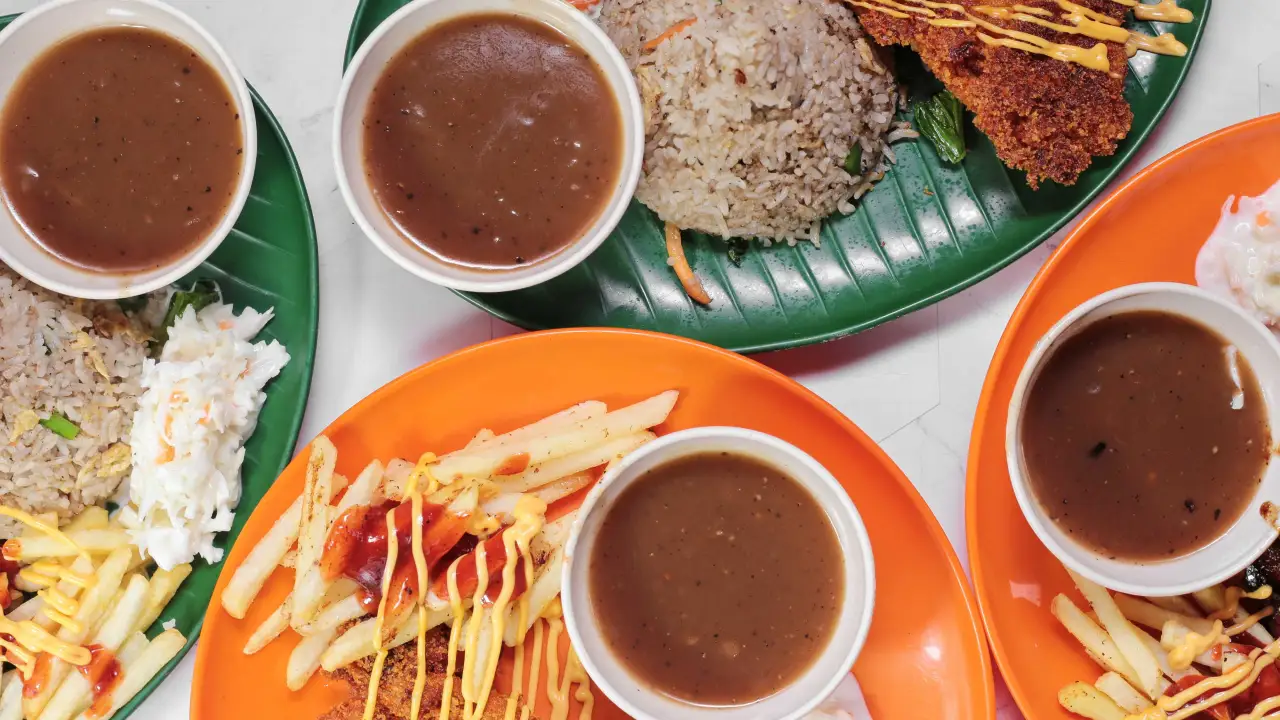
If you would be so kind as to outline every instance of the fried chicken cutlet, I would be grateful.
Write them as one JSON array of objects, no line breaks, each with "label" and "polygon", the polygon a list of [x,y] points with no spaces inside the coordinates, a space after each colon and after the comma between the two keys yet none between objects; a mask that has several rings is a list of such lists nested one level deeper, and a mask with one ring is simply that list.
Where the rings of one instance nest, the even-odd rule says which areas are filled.
[{"label": "fried chicken cutlet", "polygon": [[[911,16],[903,18],[865,7],[876,0],[853,6],[864,28],[881,45],[907,45],[916,51],[935,76],[975,115],[975,125],[990,138],[1001,160],[1010,167],[1024,170],[1033,190],[1045,179],[1071,186],[1096,156],[1111,155],[1131,128],[1133,114],[1123,94],[1128,59],[1123,43],[1105,42],[1111,73],[1089,69],[1073,63],[1008,47],[987,45],[978,38],[975,28],[938,27]],[[1084,35],[1064,33],[1019,20],[1001,18],[999,25],[1057,43],[1091,47],[1101,41]],[[1046,0],[949,0],[986,19],[977,6],[1012,8],[1016,4],[1054,11],[1052,20],[1059,23],[1060,4]],[[1079,6],[1122,22],[1129,9],[1114,0],[1074,0]],[[909,1],[899,5],[921,6]]]},{"label": "fried chicken cutlet", "polygon": [[[426,682],[419,719],[410,718],[412,707],[412,694],[417,672],[417,652],[415,643],[411,642],[388,651],[380,683],[374,720],[419,720],[438,716],[447,669],[449,628],[441,625],[426,634]],[[325,714],[320,720],[362,720],[374,659],[367,657],[332,673],[332,677],[345,681],[350,688],[351,697]],[[494,687],[481,720],[503,720],[508,695]],[[449,717],[462,717],[462,702],[459,678],[455,678]],[[458,669],[460,676],[461,662],[459,658]]]}]

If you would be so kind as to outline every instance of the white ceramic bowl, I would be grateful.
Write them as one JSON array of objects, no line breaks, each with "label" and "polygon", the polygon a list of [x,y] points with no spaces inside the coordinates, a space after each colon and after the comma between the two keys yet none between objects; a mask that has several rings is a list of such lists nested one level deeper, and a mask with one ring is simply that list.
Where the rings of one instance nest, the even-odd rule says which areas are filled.
[{"label": "white ceramic bowl", "polygon": [[206,260],[231,231],[249,195],[257,158],[257,137],[253,103],[245,81],[223,48],[211,35],[187,15],[157,0],[55,0],[25,13],[0,33],[0,98],[6,98],[26,68],[59,41],[97,28],[120,26],[145,27],[176,38],[197,52],[216,72],[230,92],[240,115],[240,130],[243,140],[243,168],[235,193],[223,219],[202,242],[185,255],[155,269],[129,273],[96,273],[76,268],[56,258],[36,245],[8,210],[0,203],[0,259],[26,278],[50,290],[75,297],[94,299],[122,298],[150,292],[179,280]]},{"label": "white ceramic bowl", "polygon": [[[339,187],[349,209],[366,236],[399,266],[429,281],[452,289],[473,292],[502,292],[526,288],[554,278],[586,259],[608,236],[620,220],[634,192],[640,174],[643,148],[641,103],[635,82],[622,56],[600,28],[584,14],[562,0],[415,0],[386,19],[364,42],[345,73],[336,105],[333,146]],[[368,183],[365,169],[362,125],[372,91],[390,59],[429,28],[456,17],[489,12],[515,14],[535,19],[560,31],[587,52],[601,70],[618,102],[622,125],[623,156],[616,188],[597,220],[581,237],[553,256],[527,266],[495,271],[464,267],[430,255],[405,236],[388,220]]]},{"label": "white ceramic bowl", "polygon": [[[575,649],[592,680],[622,711],[639,720],[790,720],[805,716],[827,698],[849,674],[870,629],[875,594],[874,565],[870,542],[860,516],[838,481],[819,462],[789,443],[755,431],[729,427],[704,427],[672,433],[637,449],[603,477],[586,497],[567,544],[562,597],[565,622]],[[845,599],[831,640],[809,669],[788,686],[766,698],[748,705],[724,707],[695,705],[676,701],[634,677],[609,649],[592,608],[588,583],[589,559],[602,522],[621,492],[646,472],[673,459],[697,453],[725,451],[752,456],[778,468],[807,488],[824,510],[837,535],[844,562]]]},{"label": "white ceramic bowl", "polygon": [[1194,286],[1172,283],[1149,283],[1122,287],[1090,299],[1067,314],[1040,339],[1023,368],[1012,395],[1005,435],[1008,468],[1016,498],[1026,519],[1045,546],[1068,568],[1112,590],[1143,596],[1166,596],[1186,594],[1220,582],[1241,571],[1278,537],[1276,529],[1262,516],[1261,505],[1265,500],[1280,501],[1280,462],[1271,460],[1253,500],[1236,523],[1215,541],[1196,551],[1171,559],[1148,563],[1108,558],[1075,541],[1051,520],[1029,486],[1020,430],[1027,395],[1045,361],[1061,343],[1093,322],[1109,316],[1132,311],[1159,311],[1183,316],[1213,330],[1236,347],[1254,371],[1265,400],[1273,442],[1280,431],[1280,343],[1273,334],[1237,306]]}]

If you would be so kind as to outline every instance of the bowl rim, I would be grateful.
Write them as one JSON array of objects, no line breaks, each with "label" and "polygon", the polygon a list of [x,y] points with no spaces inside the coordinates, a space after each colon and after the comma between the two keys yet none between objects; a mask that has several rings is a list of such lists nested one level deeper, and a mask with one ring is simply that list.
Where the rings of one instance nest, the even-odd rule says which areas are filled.
[{"label": "bowl rim", "polygon": [[[151,269],[119,273],[90,271],[75,267],[52,255],[21,229],[22,241],[31,244],[55,262],[65,265],[70,271],[87,277],[108,278],[117,281],[103,287],[89,287],[50,277],[31,267],[11,252],[4,242],[0,242],[0,260],[22,276],[48,290],[72,297],[94,300],[113,300],[145,294],[177,282],[207,260],[233,230],[251,193],[257,162],[257,128],[254,104],[246,81],[224,46],[202,25],[185,12],[158,0],[108,0],[112,4],[141,6],[173,18],[206,43],[216,60],[184,40],[149,24],[145,18],[133,18],[126,25],[141,27],[166,35],[201,56],[226,86],[237,107],[240,117],[242,163],[234,194],[220,221],[196,247],[170,262]],[[68,7],[103,0],[53,0],[23,13],[0,32],[0,47],[11,41],[39,18]],[[74,29],[25,60],[17,75],[18,79],[57,43],[98,28],[118,26],[122,23],[103,22],[100,15],[77,17]],[[11,217],[16,227],[21,225],[6,204],[0,201],[0,211]],[[139,280],[135,278],[153,274],[150,280]]]},{"label": "bowl rim", "polygon": [[[1061,539],[1029,486],[1029,479],[1023,469],[1020,429],[1028,395],[1037,373],[1066,336],[1109,315],[1089,317],[1118,301],[1146,296],[1157,299],[1163,296],[1180,296],[1225,310],[1241,321],[1240,327],[1253,331],[1275,357],[1280,358],[1280,339],[1241,307],[1197,286],[1174,282],[1142,282],[1118,287],[1091,297],[1068,311],[1038,339],[1020,370],[1011,395],[1004,429],[1005,459],[1011,485],[1021,514],[1046,549],[1069,570],[1111,590],[1144,597],[1157,597],[1187,594],[1224,581],[1240,571],[1274,541],[1279,533],[1275,527],[1246,522],[1251,508],[1261,499],[1266,486],[1265,475],[1244,513],[1230,526],[1207,544],[1171,559],[1156,563],[1115,559],[1106,561],[1118,572],[1111,574],[1081,562]],[[1190,559],[1232,535],[1247,538],[1257,534],[1256,539],[1236,541],[1249,547],[1248,559],[1241,563],[1226,563],[1208,572],[1198,570],[1184,578],[1177,577],[1185,564],[1190,569]],[[1124,568],[1157,566],[1168,568],[1175,581],[1143,582],[1118,574]],[[1179,315],[1201,326],[1207,325],[1204,321],[1177,311],[1161,308],[1159,302],[1152,302],[1148,310]],[[1273,421],[1280,412],[1280,398],[1268,397],[1264,394],[1268,418]],[[1101,557],[1100,553],[1078,542],[1070,546],[1078,552]],[[1267,474],[1278,472],[1273,460],[1268,467]],[[1115,313],[1142,312],[1141,308],[1120,310]],[[1206,553],[1203,557],[1218,558],[1220,553]]]},{"label": "bowl rim", "polygon": [[[787,712],[778,720],[796,720],[815,710],[848,677],[868,637],[873,620],[876,592],[874,556],[869,535],[859,512],[837,478],[813,457],[793,444],[772,435],[751,429],[728,426],[701,426],[664,434],[629,453],[591,488],[579,509],[566,542],[561,584],[566,591],[561,594],[564,623],[574,649],[589,677],[609,699],[629,716],[641,720],[677,720],[673,718],[658,718],[641,709],[617,688],[624,686],[605,673],[588,651],[578,620],[579,612],[590,614],[590,607],[579,609],[571,589],[584,581],[587,562],[575,559],[589,515],[608,511],[602,499],[605,492],[637,464],[655,455],[663,456],[664,463],[699,451],[684,451],[677,446],[686,442],[728,440],[764,447],[788,457],[804,468],[806,478],[793,478],[812,494],[811,484],[823,485],[836,499],[836,507],[827,506],[815,496],[835,530],[838,523],[848,528],[851,547],[840,549],[847,574],[855,553],[863,568],[862,612],[852,618],[856,628],[851,642],[843,653],[832,643],[814,657],[813,664],[830,663],[832,672],[818,692]],[[688,704],[691,718],[709,718],[723,712],[741,712],[745,706],[712,706]],[[619,679],[644,689],[643,682],[626,673],[625,667]],[[847,586],[844,595],[845,608],[855,596]],[[647,694],[662,695],[657,691],[646,689]],[[629,482],[641,476],[628,477]],[[672,701],[677,706],[685,703]]]},{"label": "bowl rim", "polygon": [[[569,14],[570,22],[600,45],[604,52],[582,47],[608,78],[607,64],[612,66],[621,80],[621,88],[608,80],[618,105],[622,129],[622,168],[612,194],[594,224],[595,232],[588,232],[546,259],[525,268],[494,270],[473,270],[435,258],[398,232],[392,238],[377,228],[358,203],[352,178],[365,178],[364,172],[348,167],[343,152],[362,138],[344,133],[344,120],[352,100],[352,90],[357,78],[375,70],[368,66],[370,54],[398,27],[412,23],[414,14],[438,2],[458,2],[458,0],[413,0],[383,20],[364,41],[346,66],[335,105],[331,145],[339,189],[346,207],[365,236],[396,265],[428,281],[455,291],[482,293],[515,291],[540,284],[563,274],[586,259],[608,239],[629,207],[640,178],[644,147],[642,105],[634,77],[619,50],[599,26],[579,10]],[[470,11],[462,3],[458,12],[448,13],[447,17],[421,24],[408,42],[445,21],[472,14],[517,14],[545,21],[548,8],[558,8],[561,0],[522,0],[520,12],[480,7]],[[448,268],[468,274],[466,278],[453,277],[438,270]],[[396,245],[407,245],[410,253],[397,252]],[[366,185],[362,179],[354,184]]]}]

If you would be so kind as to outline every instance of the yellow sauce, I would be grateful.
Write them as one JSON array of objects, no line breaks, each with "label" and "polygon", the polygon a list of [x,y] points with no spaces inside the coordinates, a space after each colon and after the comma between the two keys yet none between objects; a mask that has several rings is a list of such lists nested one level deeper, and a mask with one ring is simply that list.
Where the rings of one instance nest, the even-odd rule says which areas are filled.
[{"label": "yellow sauce", "polygon": [[[89,553],[79,546],[53,524],[17,509],[0,506],[0,516],[8,516],[54,538],[68,547],[81,557],[89,559]],[[5,543],[6,557],[14,561],[18,560],[17,553],[10,554],[10,544],[14,543],[14,550],[20,549],[21,540],[15,539]]]},{"label": "yellow sauce", "polygon": [[[915,19],[936,27],[959,28],[981,27],[994,35],[977,33],[979,39],[987,45],[1006,47],[1053,58],[1103,72],[1111,72],[1106,46],[1099,44],[1089,48],[1054,42],[980,19],[959,4],[922,0],[846,0],[852,5],[872,10],[900,19]],[[1061,19],[1066,22],[1052,22],[1053,12],[1048,9],[1019,4],[1010,7],[974,6],[971,10],[996,20],[1027,22],[1061,33],[1086,36],[1097,40],[1122,44],[1130,57],[1141,51],[1184,57],[1188,48],[1167,32],[1155,38],[1123,29],[1119,20],[1068,0],[1054,0],[1062,12]],[[1139,19],[1189,22],[1194,18],[1190,11],[1177,6],[1175,0],[1164,0],[1148,5],[1132,0],[1112,0],[1134,10]],[[945,10],[962,15],[968,19],[941,17],[933,10]]]},{"label": "yellow sauce", "polygon": [[[17,622],[0,616],[0,632],[14,637],[14,642],[0,639],[0,647],[5,650],[5,658],[18,669],[24,678],[30,678],[34,670],[36,654],[47,653],[72,665],[83,666],[91,661],[89,649],[60,640],[32,620]],[[42,588],[36,593],[44,602],[41,612],[55,623],[77,633],[83,631],[83,624],[73,619],[80,606],[79,602],[56,587],[57,583],[64,580],[73,586],[82,589],[90,588],[97,578],[79,573],[57,563],[47,562],[34,563],[21,571],[20,576]],[[69,547],[79,556],[87,560],[90,555],[56,527],[56,520],[49,521],[12,508],[0,507],[0,515],[11,517],[32,528],[55,538]]]},{"label": "yellow sauce", "polygon": [[529,720],[536,698],[541,665],[545,623],[540,619],[536,619],[533,625],[534,637],[534,644],[531,656],[529,685],[530,691],[530,698],[521,712],[521,720]]},{"label": "yellow sauce", "polygon": [[450,566],[447,572],[447,587],[452,612],[452,616],[445,681],[442,691],[441,707],[439,716],[439,720],[448,720],[451,708],[453,682],[456,669],[456,658],[462,626],[464,609],[457,582],[457,570],[462,558],[458,558]]},{"label": "yellow sauce", "polygon": [[1268,713],[1273,710],[1280,709],[1280,696],[1274,696],[1264,700],[1256,705],[1250,712],[1239,716],[1235,720],[1260,720]]},{"label": "yellow sauce", "polygon": [[[508,607],[515,588],[515,575],[517,562],[530,554],[529,547],[531,540],[543,528],[543,520],[547,507],[544,502],[532,496],[522,495],[517,501],[512,513],[516,521],[502,534],[505,556],[502,574],[502,585],[490,611],[492,636],[489,655],[482,675],[479,679],[479,693],[471,718],[480,718],[484,713],[496,674],[502,646]],[[477,595],[483,599],[485,590],[478,586]],[[465,688],[469,682],[464,667],[463,683]],[[475,608],[480,606],[476,603],[473,607],[473,621],[476,614]],[[488,588],[487,576],[481,586]]]},{"label": "yellow sauce", "polygon": [[1245,592],[1242,588],[1234,586],[1226,588],[1224,606],[1219,610],[1208,615],[1209,620],[1218,619],[1226,620],[1233,618],[1239,608],[1240,599],[1265,600],[1270,599],[1273,591],[1269,585],[1263,585],[1253,592]]},{"label": "yellow sauce", "polygon": [[1125,44],[1126,53],[1130,57],[1134,56],[1139,51],[1145,51],[1165,55],[1182,57],[1187,54],[1188,48],[1171,34],[1165,33],[1155,37],[1148,36],[1137,32],[1131,32]]},{"label": "yellow sauce", "polygon": [[398,543],[393,509],[386,513],[388,556],[384,570],[381,589],[381,596],[375,620],[373,644],[376,655],[369,682],[369,688],[362,720],[372,720],[374,714],[380,681],[388,651],[383,645],[383,634],[386,606],[395,569],[398,552]]},{"label": "yellow sauce", "polygon": [[1190,667],[1196,657],[1223,641],[1225,637],[1222,621],[1215,621],[1209,633],[1202,635],[1193,631],[1189,631],[1181,644],[1169,649],[1168,656],[1170,667],[1176,670],[1184,670]]},{"label": "yellow sauce", "polygon": [[1175,0],[1161,0],[1154,4],[1133,3],[1135,17],[1140,20],[1180,23],[1190,23],[1194,17],[1190,10],[1178,7]]},{"label": "yellow sauce", "polygon": [[[1252,650],[1244,662],[1231,671],[1218,676],[1209,677],[1176,694],[1159,698],[1156,704],[1139,713],[1127,715],[1125,720],[1185,720],[1207,709],[1229,701],[1249,688],[1265,668],[1273,663],[1280,654],[1280,640],[1261,648]],[[1199,702],[1190,705],[1196,698],[1215,690],[1222,690]],[[1255,708],[1254,712],[1242,717],[1252,720],[1261,713]]]}]

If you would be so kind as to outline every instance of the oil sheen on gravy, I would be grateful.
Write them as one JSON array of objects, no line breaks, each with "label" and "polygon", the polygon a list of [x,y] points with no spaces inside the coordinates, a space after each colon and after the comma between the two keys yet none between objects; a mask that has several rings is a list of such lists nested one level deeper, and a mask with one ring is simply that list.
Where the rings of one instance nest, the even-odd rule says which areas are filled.
[{"label": "oil sheen on gravy", "polygon": [[462,16],[429,29],[394,56],[375,85],[363,123],[365,172],[381,210],[402,234],[428,253],[453,264],[491,270],[508,269],[543,260],[576,241],[599,217],[619,181],[622,156],[622,127],[620,106],[603,74],[586,52],[552,27],[532,19],[509,14],[488,13]]},{"label": "oil sheen on gravy", "polygon": [[1224,339],[1196,322],[1171,314],[1141,310],[1100,319],[1062,342],[1045,363],[1029,391],[1020,432],[1029,483],[1035,497],[1055,523],[1081,543],[1109,557],[1152,562],[1187,554],[1207,545],[1228,530],[1250,504],[1269,462],[1271,437],[1264,398],[1252,368]]},{"label": "oil sheen on gravy", "polygon": [[712,452],[676,459],[652,469],[623,491],[606,515],[592,550],[588,574],[591,603],[608,646],[638,680],[676,699],[704,705],[742,705],[769,696],[792,682],[824,651],[834,631],[845,592],[840,544],[826,514],[806,488],[774,467],[747,456]]},{"label": "oil sheen on gravy", "polygon": [[111,27],[75,35],[45,52],[19,77],[0,114],[0,194],[13,215],[37,244],[64,262],[88,271],[111,273],[142,271],[165,265],[195,249],[223,219],[233,199],[244,164],[240,119],[232,95],[216,71],[183,42],[153,30],[134,27]]}]

